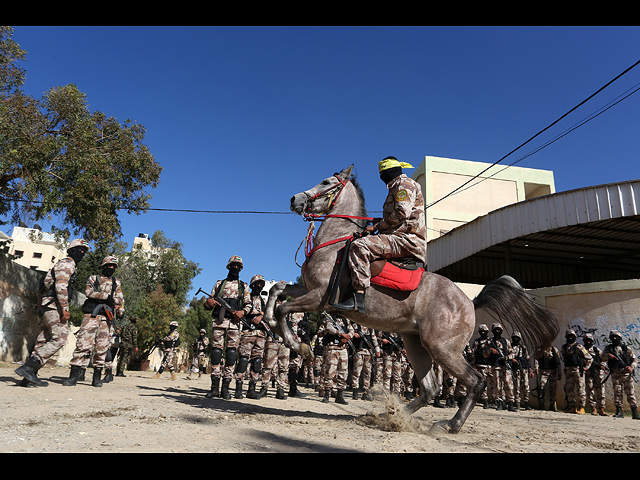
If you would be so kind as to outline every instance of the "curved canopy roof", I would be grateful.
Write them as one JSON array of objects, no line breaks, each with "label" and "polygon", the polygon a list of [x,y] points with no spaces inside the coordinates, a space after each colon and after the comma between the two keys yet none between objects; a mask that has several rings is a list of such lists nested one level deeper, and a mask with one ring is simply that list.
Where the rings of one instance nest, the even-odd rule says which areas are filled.
[{"label": "curved canopy roof", "polygon": [[589,187],[553,194],[514,204],[501,208],[454,229],[442,236],[429,242],[427,248],[427,269],[457,282],[484,284],[504,274],[510,274],[526,288],[536,288],[601,281],[640,278],[640,179],[625,182]]}]

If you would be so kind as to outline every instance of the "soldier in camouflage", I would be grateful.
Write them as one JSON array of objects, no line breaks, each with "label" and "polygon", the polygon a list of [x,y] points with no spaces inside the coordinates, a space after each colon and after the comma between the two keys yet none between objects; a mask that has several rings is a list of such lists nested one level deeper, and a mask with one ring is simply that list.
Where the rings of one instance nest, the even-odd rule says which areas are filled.
[{"label": "soldier in camouflage", "polygon": [[491,382],[490,377],[492,376],[491,369],[488,359],[483,353],[487,347],[490,341],[488,337],[489,329],[487,325],[481,324],[478,328],[479,337],[474,340],[471,347],[472,355],[473,356],[472,365],[483,377],[487,382],[487,386],[483,391],[479,399],[479,403],[483,405],[485,409],[489,409],[489,394]]},{"label": "soldier in camouflage", "polygon": [[[213,310],[212,314],[211,365],[211,390],[205,397],[212,398],[219,396],[225,399],[231,399],[229,388],[238,356],[238,351],[241,335],[241,318],[249,315],[253,308],[250,296],[250,287],[238,278],[243,266],[243,262],[240,256],[234,255],[229,260],[227,264],[228,273],[225,279],[217,281],[212,290],[211,295],[205,302],[205,308]],[[235,311],[231,312],[224,308],[211,297],[219,296],[226,301]],[[223,351],[225,360],[223,369],[222,365]],[[222,377],[222,386],[220,389],[220,381]]]},{"label": "soldier in camouflage", "polygon": [[[426,230],[423,193],[419,184],[402,172],[402,167],[413,168],[410,164],[400,162],[394,157],[387,157],[379,163],[380,177],[387,186],[389,192],[383,207],[383,218],[374,220],[373,225],[367,226],[365,232],[370,234],[354,240],[350,246],[348,262],[351,272],[354,294],[343,302],[334,305],[336,309],[365,311],[365,292],[370,284],[370,263],[377,258],[411,257],[426,264]],[[377,232],[376,236],[371,234]]]},{"label": "soldier in camouflage", "polygon": [[[352,395],[354,400],[360,399],[360,392],[366,400],[369,397],[367,393],[371,386],[372,374],[372,357],[376,351],[380,351],[377,340],[377,336],[373,334],[373,330],[361,325],[354,323],[354,336],[353,343],[356,349],[356,352],[353,358],[352,377]],[[360,388],[361,378],[362,376],[362,389]]]},{"label": "soldier in camouflage", "polygon": [[551,411],[557,411],[556,406],[557,388],[558,382],[562,379],[561,362],[560,354],[558,350],[555,346],[551,346],[544,350],[538,350],[534,357],[535,374],[537,379],[538,405],[540,409],[544,409],[545,404],[544,399],[545,393],[545,388],[548,383],[549,403],[548,409]]},{"label": "soldier in camouflage", "polygon": [[585,392],[587,401],[591,407],[591,415],[609,416],[605,411],[605,403],[606,399],[605,392],[605,367],[602,361],[601,356],[602,352],[595,345],[595,339],[592,334],[588,333],[583,336],[583,343],[586,350],[592,356],[593,361],[589,369],[584,371],[585,385]]},{"label": "soldier in camouflage", "polygon": [[206,350],[209,344],[209,340],[206,336],[206,329],[200,329],[198,339],[197,337],[192,347],[194,354],[192,364],[189,370],[189,373],[186,378],[187,380],[191,380],[191,374],[197,373],[199,378],[201,377],[203,368],[204,361],[206,357]]},{"label": "soldier in camouflage", "polygon": [[495,322],[490,329],[494,336],[485,347],[483,354],[491,366],[492,375],[489,379],[491,383],[491,400],[496,403],[496,410],[502,410],[515,411],[513,382],[511,368],[511,361],[513,357],[513,350],[510,341],[502,336],[503,329],[501,324]]},{"label": "soldier in camouflage", "polygon": [[129,323],[122,328],[121,339],[121,344],[116,371],[116,376],[121,377],[125,377],[124,373],[123,373],[127,366],[131,355],[138,352],[137,339],[137,329],[136,325],[138,318],[134,316],[129,319]]},{"label": "soldier in camouflage", "polygon": [[15,373],[23,377],[22,386],[47,386],[47,382],[40,380],[37,376],[38,370],[56,353],[66,344],[69,332],[68,321],[70,317],[69,302],[71,295],[70,282],[76,271],[77,266],[89,249],[88,243],[82,239],[76,239],[71,242],[67,250],[67,257],[58,261],[45,277],[41,296],[39,314],[41,318],[41,331],[36,340],[35,345],[29,357],[22,366],[16,369]]},{"label": "soldier in camouflage", "polygon": [[585,414],[584,407],[586,403],[586,397],[584,379],[584,371],[588,370],[593,360],[591,356],[584,347],[576,342],[577,336],[574,330],[570,329],[565,332],[566,343],[562,346],[561,351],[564,363],[565,385],[568,402],[566,410],[570,413]]},{"label": "soldier in camouflage", "polygon": [[513,351],[512,368],[514,388],[515,407],[518,411],[521,407],[527,410],[532,410],[529,403],[530,395],[530,388],[529,379],[533,377],[533,371],[530,364],[530,356],[525,345],[522,343],[522,337],[519,331],[514,331],[511,340]]},{"label": "soldier in camouflage", "polygon": [[348,319],[341,317],[332,317],[333,321],[328,320],[318,329],[318,336],[321,337],[324,347],[323,351],[324,357],[323,361],[322,380],[323,403],[328,403],[334,386],[337,389],[335,401],[337,403],[346,405],[347,403],[343,396],[343,393],[347,385],[348,369],[348,343],[353,337],[355,332],[351,323]]},{"label": "soldier in camouflage", "polygon": [[637,409],[637,402],[633,378],[634,372],[638,362],[634,353],[628,346],[623,344],[621,334],[616,330],[611,330],[609,337],[612,342],[604,347],[601,357],[603,361],[607,361],[611,376],[614,392],[614,404],[616,408],[616,412],[613,418],[622,418],[623,390],[625,394],[631,410],[633,419],[640,419]]},{"label": "soldier in camouflage", "polygon": [[93,370],[92,387],[102,387],[101,375],[107,353],[111,346],[111,333],[116,317],[121,318],[124,314],[124,298],[120,282],[113,276],[118,264],[117,257],[108,256],[103,259],[101,274],[92,275],[87,278],[85,293],[87,298],[82,308],[84,314],[81,326],[76,336],[76,344],[70,364],[71,368],[69,378],[62,383],[66,386],[74,386],[87,368],[93,352]]},{"label": "soldier in camouflage", "polygon": [[173,360],[175,355],[175,352],[180,343],[178,328],[179,325],[177,321],[172,321],[169,325],[170,331],[168,335],[161,339],[162,347],[164,356],[160,367],[156,375],[152,379],[158,379],[165,369],[168,369],[171,375],[170,380],[177,380],[177,376],[175,374],[175,368],[173,364]]}]

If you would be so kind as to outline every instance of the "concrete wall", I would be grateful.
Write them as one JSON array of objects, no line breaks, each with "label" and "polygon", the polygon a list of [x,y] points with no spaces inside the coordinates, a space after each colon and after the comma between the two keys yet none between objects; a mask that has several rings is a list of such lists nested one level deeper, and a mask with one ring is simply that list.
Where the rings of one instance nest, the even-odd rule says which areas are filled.
[{"label": "concrete wall", "polygon": [[[623,342],[633,350],[636,356],[640,356],[640,280],[622,280],[616,281],[591,283],[544,288],[529,291],[541,303],[555,313],[559,321],[560,333],[553,345],[560,350],[565,341],[564,335],[567,329],[574,329],[578,336],[578,342],[582,344],[582,337],[589,332],[594,336],[596,345],[601,351],[609,342],[609,332],[614,329],[619,331],[623,338]],[[484,311],[477,312],[476,327],[472,340],[478,337],[477,326],[482,323],[492,326],[493,318]],[[482,285],[458,284],[471,299],[481,291]],[[606,383],[607,409],[613,410],[613,391],[610,378]],[[564,378],[558,385],[557,404],[563,408],[565,404]],[[531,389],[536,386],[535,378],[530,381]],[[624,409],[629,410],[625,395]],[[512,333],[506,325],[508,339]],[[640,372],[636,368],[636,378],[640,379]],[[536,399],[532,397],[532,404],[537,405]],[[636,395],[640,394],[640,390],[636,387]]]}]

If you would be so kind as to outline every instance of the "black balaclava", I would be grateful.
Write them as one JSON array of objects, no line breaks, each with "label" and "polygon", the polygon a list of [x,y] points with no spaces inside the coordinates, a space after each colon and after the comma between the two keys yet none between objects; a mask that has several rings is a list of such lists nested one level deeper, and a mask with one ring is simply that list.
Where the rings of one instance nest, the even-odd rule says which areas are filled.
[{"label": "black balaclava", "polygon": [[614,335],[610,338],[613,345],[617,346],[621,344],[621,337],[617,336],[618,335]]},{"label": "black balaclava", "polygon": [[113,264],[107,264],[103,266],[102,271],[102,275],[107,277],[111,277],[114,273],[117,267]]},{"label": "black balaclava", "polygon": [[240,266],[232,264],[228,268],[229,271],[227,277],[228,280],[238,280],[239,278],[239,274],[242,268]]},{"label": "black balaclava", "polygon": [[402,174],[402,167],[394,167],[387,169],[380,172],[380,177],[382,181],[386,184],[387,184],[397,177]]},{"label": "black balaclava", "polygon": [[264,284],[263,284],[260,282],[256,281],[251,287],[251,294],[255,296],[256,295],[260,295],[263,288],[264,288]]},{"label": "black balaclava", "polygon": [[73,259],[77,266],[82,259],[86,253],[87,251],[85,248],[75,247],[68,250],[68,256]]},{"label": "black balaclava", "polygon": [[511,341],[512,345],[519,345],[520,343],[520,337],[516,336],[512,336],[512,340]]},{"label": "black balaclava", "polygon": [[502,330],[498,328],[495,328],[492,332],[494,336],[494,338],[499,339],[501,338],[502,334]]}]

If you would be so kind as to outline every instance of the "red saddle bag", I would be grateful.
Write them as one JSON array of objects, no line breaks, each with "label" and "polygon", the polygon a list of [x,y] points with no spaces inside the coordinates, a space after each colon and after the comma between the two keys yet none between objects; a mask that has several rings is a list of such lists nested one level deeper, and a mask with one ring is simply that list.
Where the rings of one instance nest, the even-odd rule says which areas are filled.
[{"label": "red saddle bag", "polygon": [[371,278],[371,283],[385,287],[403,291],[413,291],[418,287],[425,269],[421,267],[415,270],[411,270],[398,267],[390,262],[386,262],[385,266],[379,274]]}]

